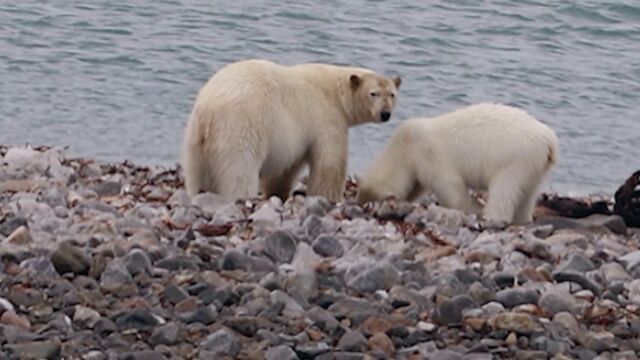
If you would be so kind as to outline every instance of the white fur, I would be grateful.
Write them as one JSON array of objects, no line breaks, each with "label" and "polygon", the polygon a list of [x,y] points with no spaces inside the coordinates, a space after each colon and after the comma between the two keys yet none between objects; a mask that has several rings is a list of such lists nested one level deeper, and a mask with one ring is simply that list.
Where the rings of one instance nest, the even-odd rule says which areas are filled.
[{"label": "white fur", "polygon": [[[531,221],[540,185],[558,160],[559,152],[558,140],[554,131],[522,110],[501,104],[482,103],[463,108],[434,118],[416,118],[405,121],[397,128],[386,146],[361,181],[357,202],[361,203],[392,197],[408,200],[413,200],[426,191],[433,191],[443,206],[481,215],[487,218],[519,224]],[[488,192],[487,204],[484,208],[469,195],[469,189]]]},{"label": "white fur", "polygon": [[308,194],[324,196],[333,201],[341,201],[346,177],[348,128],[366,122],[381,121],[380,113],[393,111],[400,78],[390,79],[377,74],[368,69],[319,64],[281,65],[265,60],[246,60],[227,65],[214,74],[199,92],[185,131],[183,153],[183,163],[186,189],[191,197],[201,191],[209,191],[236,198],[256,197],[261,189],[266,196],[277,195],[284,199],[289,195],[292,185],[304,165],[310,165]]}]

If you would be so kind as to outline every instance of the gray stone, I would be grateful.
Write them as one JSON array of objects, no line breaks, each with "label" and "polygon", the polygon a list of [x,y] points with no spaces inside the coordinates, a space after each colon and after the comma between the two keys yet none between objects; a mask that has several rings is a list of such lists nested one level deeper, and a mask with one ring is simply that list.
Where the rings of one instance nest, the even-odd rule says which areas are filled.
[{"label": "gray stone", "polygon": [[163,293],[164,300],[174,305],[183,300],[187,298],[189,295],[183,288],[177,285],[173,284],[166,287]]},{"label": "gray stone", "polygon": [[490,302],[496,299],[496,293],[487,288],[480,282],[475,282],[471,284],[467,293],[477,304],[482,305]]},{"label": "gray stone", "polygon": [[338,342],[337,347],[339,350],[360,352],[365,350],[368,345],[367,340],[360,332],[356,331],[348,330],[340,339]]},{"label": "gray stone", "polygon": [[222,328],[206,337],[200,344],[201,348],[209,352],[213,355],[228,355],[234,357],[240,352],[240,344],[236,336],[229,330],[225,328]]},{"label": "gray stone", "polygon": [[438,350],[431,355],[429,359],[432,360],[464,360],[465,358],[466,357],[461,354],[450,350],[443,349],[445,350]]},{"label": "gray stone", "polygon": [[292,260],[296,251],[297,243],[298,242],[294,235],[289,231],[283,230],[277,230],[265,238],[265,254],[271,258],[275,263],[290,263]]},{"label": "gray stone", "polygon": [[0,225],[0,234],[6,237],[10,236],[12,233],[22,226],[28,227],[28,222],[26,218],[21,216],[10,216],[5,219]]},{"label": "gray stone", "polygon": [[334,332],[340,325],[337,319],[334,317],[327,311],[317,306],[313,306],[312,308],[307,311],[306,316],[317,326],[324,331],[330,334]]},{"label": "gray stone", "polygon": [[562,290],[549,290],[543,294],[540,298],[538,302],[538,306],[546,312],[552,315],[562,312],[573,312],[576,304],[575,298],[571,294],[566,291]]},{"label": "gray stone", "polygon": [[396,269],[391,265],[387,263],[383,263],[381,264],[375,264],[367,268],[354,277],[350,279],[347,283],[348,286],[362,293],[374,292],[378,290],[388,290],[399,281],[399,275]]},{"label": "gray stone", "polygon": [[162,360],[167,359],[165,355],[160,352],[156,351],[146,350],[127,352],[121,355],[120,359],[125,360]]},{"label": "gray stone", "polygon": [[316,343],[310,343],[300,344],[296,345],[295,349],[296,353],[300,355],[304,359],[315,359],[322,354],[327,353],[330,349],[329,345],[323,342]]},{"label": "gray stone", "polygon": [[62,348],[60,341],[56,340],[54,341],[36,341],[18,344],[14,344],[6,345],[5,348],[10,351],[13,355],[22,359],[60,359]]},{"label": "gray stone", "polygon": [[100,277],[100,286],[105,289],[111,291],[115,290],[119,288],[123,285],[128,284],[132,282],[132,277],[124,263],[118,259],[108,262],[105,269],[102,273]]},{"label": "gray stone", "polygon": [[598,353],[612,349],[615,345],[615,337],[612,333],[605,331],[601,332],[589,332],[583,337],[582,341],[582,345],[586,348],[590,350],[594,351]]},{"label": "gray stone", "polygon": [[526,304],[537,304],[540,297],[536,291],[530,289],[520,288],[515,288],[511,289],[506,289],[496,292],[496,301],[500,302],[507,308],[511,308],[519,305]]},{"label": "gray stone", "polygon": [[129,273],[133,276],[144,273],[151,273],[152,267],[151,260],[147,252],[142,249],[136,248],[130,251],[123,259],[125,265],[129,271]]},{"label": "gray stone", "polygon": [[317,237],[313,242],[312,247],[315,252],[320,255],[324,257],[334,257],[338,258],[344,255],[344,249],[341,243],[332,235],[326,234],[322,234]]},{"label": "gray stone", "polygon": [[594,294],[599,295],[602,293],[602,286],[592,281],[585,276],[577,272],[572,271],[568,272],[560,271],[553,274],[554,280],[558,282],[573,282],[578,284],[584,289],[592,291]]},{"label": "gray stone", "polygon": [[92,329],[101,317],[100,313],[93,309],[83,306],[77,305],[73,317],[74,323],[79,324],[84,327]]},{"label": "gray stone", "polygon": [[581,253],[573,253],[566,262],[560,265],[558,271],[565,272],[572,272],[584,273],[595,269],[594,263],[587,257]]},{"label": "gray stone", "polygon": [[297,360],[298,358],[295,351],[292,350],[290,346],[283,345],[273,347],[269,348],[265,353],[265,360]]},{"label": "gray stone", "polygon": [[161,345],[172,345],[177,343],[179,335],[179,327],[176,323],[170,322],[163,325],[154,328],[149,338],[149,344],[154,346]]}]

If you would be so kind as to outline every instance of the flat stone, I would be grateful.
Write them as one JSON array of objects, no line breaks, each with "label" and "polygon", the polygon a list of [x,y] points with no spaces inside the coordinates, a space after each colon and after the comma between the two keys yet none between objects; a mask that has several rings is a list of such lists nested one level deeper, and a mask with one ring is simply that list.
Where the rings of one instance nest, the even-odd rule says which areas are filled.
[{"label": "flat stone", "polygon": [[326,257],[334,257],[339,258],[344,255],[344,249],[341,243],[332,235],[326,234],[322,234],[317,237],[313,242],[312,247],[315,252],[319,255]]},{"label": "flat stone", "polygon": [[15,355],[22,359],[60,359],[62,348],[60,341],[35,341],[26,343],[5,345],[5,348]]},{"label": "flat stone", "polygon": [[347,285],[356,290],[363,293],[374,292],[377,290],[389,290],[392,286],[396,284],[399,278],[399,275],[396,269],[391,265],[387,263],[383,263],[381,264],[376,264],[364,270],[348,281]]},{"label": "flat stone", "polygon": [[500,302],[507,308],[511,308],[519,305],[526,304],[537,304],[540,297],[536,291],[528,289],[522,288],[515,288],[511,289],[506,289],[496,292],[496,301]]},{"label": "flat stone", "polygon": [[365,350],[368,346],[367,340],[360,332],[356,331],[348,330],[340,339],[337,344],[337,348],[344,351],[353,351],[360,352]]},{"label": "flat stone", "polygon": [[176,323],[170,322],[163,325],[155,327],[152,332],[149,338],[149,344],[154,346],[161,345],[172,345],[178,342],[180,328]]},{"label": "flat stone", "polygon": [[290,263],[292,260],[296,251],[297,243],[298,242],[294,235],[289,231],[283,230],[276,230],[265,239],[265,254],[277,263]]},{"label": "flat stone", "polygon": [[228,329],[222,328],[206,337],[200,344],[201,348],[208,351],[213,355],[221,356],[222,355],[228,355],[233,357],[237,356],[240,351],[240,344],[236,336]]},{"label": "flat stone", "polygon": [[576,304],[576,300],[571,294],[566,291],[560,290],[549,290],[542,295],[539,300],[538,306],[546,312],[552,315],[562,312],[573,312]]}]

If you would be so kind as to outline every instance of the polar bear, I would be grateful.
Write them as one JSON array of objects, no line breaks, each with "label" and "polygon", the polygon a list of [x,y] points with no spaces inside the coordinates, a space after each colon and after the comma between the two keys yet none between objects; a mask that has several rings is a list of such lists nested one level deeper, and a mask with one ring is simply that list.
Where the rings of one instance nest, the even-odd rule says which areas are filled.
[{"label": "polar bear", "polygon": [[185,130],[183,145],[183,165],[186,191],[191,196],[205,190],[236,199],[257,196],[260,191],[267,196],[275,195],[283,199],[287,198],[298,175],[305,165],[309,165],[308,195],[322,196],[333,202],[342,201],[346,177],[348,151],[348,128],[364,123],[388,121],[396,105],[401,80],[399,76],[392,78],[378,74],[371,69],[316,63],[285,65],[262,59],[249,59],[228,64],[215,73],[199,91]]},{"label": "polar bear", "polygon": [[[415,118],[405,121],[395,130],[387,144],[364,176],[360,177],[357,202],[361,204],[390,197],[411,201],[427,191],[432,191],[443,206],[481,215],[485,218],[516,224],[523,224],[531,221],[540,185],[558,161],[559,151],[558,138],[553,130],[520,109],[500,104],[479,103],[432,118]],[[484,207],[469,194],[469,189],[488,193],[487,203]]]}]

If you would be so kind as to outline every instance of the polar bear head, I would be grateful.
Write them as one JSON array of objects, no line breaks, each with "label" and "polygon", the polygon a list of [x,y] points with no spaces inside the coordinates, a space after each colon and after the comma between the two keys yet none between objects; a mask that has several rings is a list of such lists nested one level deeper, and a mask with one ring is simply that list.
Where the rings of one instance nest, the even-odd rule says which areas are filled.
[{"label": "polar bear head", "polygon": [[396,105],[398,91],[402,81],[400,77],[389,78],[375,73],[364,73],[360,74],[352,74],[349,78],[350,87],[353,97],[354,122],[357,124],[368,122],[385,122],[389,120]]}]

